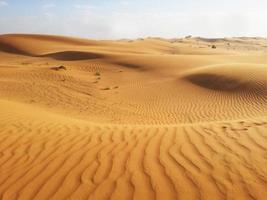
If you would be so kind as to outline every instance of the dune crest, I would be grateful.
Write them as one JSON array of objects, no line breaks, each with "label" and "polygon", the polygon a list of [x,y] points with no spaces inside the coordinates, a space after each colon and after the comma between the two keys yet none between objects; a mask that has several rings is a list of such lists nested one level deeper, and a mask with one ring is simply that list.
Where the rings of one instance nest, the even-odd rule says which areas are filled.
[{"label": "dune crest", "polygon": [[[0,35],[0,200],[63,199],[112,199],[116,200],[133,199],[197,199],[207,200],[240,199],[265,200],[267,195],[267,65],[266,52],[267,40],[263,38],[243,38],[209,39],[197,38],[175,39],[148,38],[139,40],[97,41],[56,36],[13,34],[15,35]],[[210,46],[216,44],[216,50]]]},{"label": "dune crest", "polygon": [[241,89],[245,87],[246,83],[243,83],[236,79],[229,77],[221,75],[211,74],[206,73],[208,74],[202,73],[204,74],[199,74],[188,76],[187,79],[191,82],[202,87],[209,89],[223,91],[231,91]]},{"label": "dune crest", "polygon": [[266,72],[267,67],[266,65],[262,65],[248,64],[240,64],[218,65],[197,68],[185,73],[186,74],[184,78],[190,82],[201,87],[213,90],[223,91],[242,92],[247,92],[260,91],[264,96],[267,90],[267,83],[264,75],[267,71]]}]

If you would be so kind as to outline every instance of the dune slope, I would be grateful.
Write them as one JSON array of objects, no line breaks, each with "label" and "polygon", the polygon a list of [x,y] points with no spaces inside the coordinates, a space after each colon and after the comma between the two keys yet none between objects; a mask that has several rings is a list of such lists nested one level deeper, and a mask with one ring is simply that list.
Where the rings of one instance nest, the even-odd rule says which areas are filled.
[{"label": "dune slope", "polygon": [[[0,199],[6,200],[15,199],[139,199],[245,199],[266,199],[267,193],[267,65],[266,39],[261,38],[244,38],[210,39],[196,38],[169,40],[150,38],[142,40],[98,41],[55,36],[35,35],[0,35]],[[210,45],[216,45],[217,49],[212,49]]]}]

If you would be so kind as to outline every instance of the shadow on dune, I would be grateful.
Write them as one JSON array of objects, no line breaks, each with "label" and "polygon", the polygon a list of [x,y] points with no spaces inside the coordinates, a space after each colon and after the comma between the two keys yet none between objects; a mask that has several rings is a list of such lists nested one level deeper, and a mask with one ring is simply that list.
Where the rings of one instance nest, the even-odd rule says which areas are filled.
[{"label": "shadow on dune", "polygon": [[221,75],[212,74],[206,73],[202,73],[200,74],[196,74],[190,75],[184,78],[186,79],[190,82],[201,87],[209,89],[216,90],[228,91],[240,89],[246,85],[247,84],[237,79]]},{"label": "shadow on dune", "polygon": [[8,53],[21,55],[25,56],[38,57],[49,57],[58,60],[67,61],[86,60],[102,58],[104,56],[96,53],[95,53],[79,51],[63,51],[46,54],[40,55],[33,54],[26,51],[21,50],[21,49],[16,47],[11,44],[10,44],[3,42],[0,41],[0,51]]},{"label": "shadow on dune", "polygon": [[11,44],[10,44],[0,41],[0,51],[13,54],[16,54],[28,56],[32,56],[31,54],[18,48],[17,48]]},{"label": "shadow on dune", "polygon": [[119,65],[123,66],[127,68],[133,69],[144,70],[144,68],[143,67],[136,64],[122,63],[116,63]]},{"label": "shadow on dune", "polygon": [[141,71],[145,71],[147,69],[143,66],[138,64],[126,62],[120,61],[116,62],[111,62],[114,64],[119,65],[126,68],[133,69]]},{"label": "shadow on dune", "polygon": [[95,53],[88,52],[74,51],[61,51],[63,52],[59,52],[47,54],[39,56],[37,57],[48,57],[53,58],[57,60],[68,61],[85,60],[95,59],[102,58],[103,56],[99,54]]},{"label": "shadow on dune", "polygon": [[259,80],[243,79],[239,79],[234,77],[209,73],[199,73],[197,74],[192,74],[185,77],[183,78],[193,84],[203,88],[212,90],[217,91],[231,92],[252,93],[257,93],[257,95],[267,96],[267,88],[266,83],[263,82]]}]

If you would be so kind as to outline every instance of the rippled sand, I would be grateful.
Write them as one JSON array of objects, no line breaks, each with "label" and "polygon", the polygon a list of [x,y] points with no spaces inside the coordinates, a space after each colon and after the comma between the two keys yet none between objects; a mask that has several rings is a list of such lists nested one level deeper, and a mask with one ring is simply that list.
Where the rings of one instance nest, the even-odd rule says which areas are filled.
[{"label": "rippled sand", "polygon": [[[231,199],[266,199],[267,193],[267,40],[262,38],[236,38],[210,39],[196,38],[169,40],[158,38],[112,41],[98,41],[56,36],[34,35],[0,35],[0,199],[6,200],[15,199],[71,199],[75,200],[86,199],[137,199],[200,199],[204,200]],[[214,44],[216,49],[211,48]]]}]

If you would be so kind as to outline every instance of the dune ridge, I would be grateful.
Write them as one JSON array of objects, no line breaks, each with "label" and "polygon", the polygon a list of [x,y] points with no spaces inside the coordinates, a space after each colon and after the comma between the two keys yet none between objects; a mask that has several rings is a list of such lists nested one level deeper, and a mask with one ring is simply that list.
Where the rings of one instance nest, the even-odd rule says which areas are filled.
[{"label": "dune ridge", "polygon": [[[265,200],[267,195],[267,79],[266,38],[243,38],[211,39],[195,38],[164,40],[160,38],[150,38],[139,40],[97,41],[56,36],[14,34],[16,35],[0,35],[0,200],[31,199],[115,199],[200,199],[204,200],[237,199]],[[216,45],[217,49],[212,49],[210,45]]]}]

